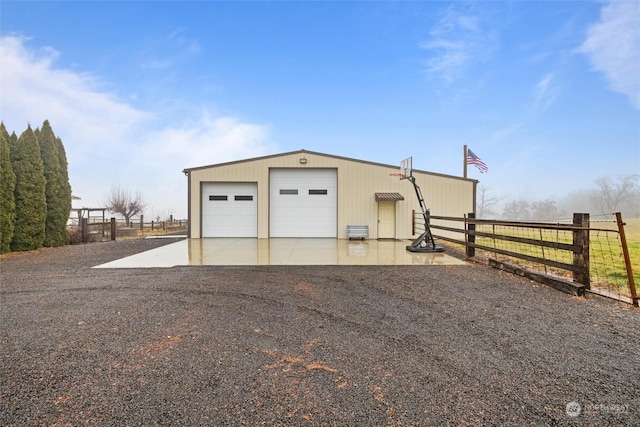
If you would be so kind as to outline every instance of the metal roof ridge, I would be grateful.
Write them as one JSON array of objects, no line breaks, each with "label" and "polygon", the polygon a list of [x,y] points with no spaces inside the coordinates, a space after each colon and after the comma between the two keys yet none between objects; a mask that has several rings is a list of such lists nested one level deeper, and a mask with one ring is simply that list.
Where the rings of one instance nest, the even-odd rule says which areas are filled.
[{"label": "metal roof ridge", "polygon": [[[253,161],[257,161],[266,159],[286,156],[296,154],[310,154],[366,164],[383,167],[394,168],[396,169],[400,166],[359,159],[336,155],[303,149],[267,155],[266,155],[220,163],[182,169],[182,173],[187,174],[191,171],[200,170],[209,168],[225,166]],[[478,180],[459,176],[445,174],[417,169],[413,169],[413,172],[421,173],[448,178],[457,179],[466,181],[479,182]]]}]

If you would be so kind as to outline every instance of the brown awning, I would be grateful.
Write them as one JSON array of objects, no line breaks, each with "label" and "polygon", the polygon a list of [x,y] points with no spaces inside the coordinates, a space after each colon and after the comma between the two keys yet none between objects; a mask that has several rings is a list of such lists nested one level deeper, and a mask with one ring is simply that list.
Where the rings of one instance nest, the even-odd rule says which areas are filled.
[{"label": "brown awning", "polygon": [[386,193],[378,192],[380,193],[375,193],[375,200],[379,202],[382,201],[399,201],[404,200],[404,198],[401,194],[397,193]]}]

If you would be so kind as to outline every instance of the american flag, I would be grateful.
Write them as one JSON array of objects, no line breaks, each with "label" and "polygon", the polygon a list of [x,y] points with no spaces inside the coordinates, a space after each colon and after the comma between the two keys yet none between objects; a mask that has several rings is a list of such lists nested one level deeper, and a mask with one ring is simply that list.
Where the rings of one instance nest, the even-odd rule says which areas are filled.
[{"label": "american flag", "polygon": [[476,155],[469,149],[467,149],[467,154],[466,163],[474,165],[478,168],[481,173],[484,173],[488,171],[488,168],[486,164]]}]

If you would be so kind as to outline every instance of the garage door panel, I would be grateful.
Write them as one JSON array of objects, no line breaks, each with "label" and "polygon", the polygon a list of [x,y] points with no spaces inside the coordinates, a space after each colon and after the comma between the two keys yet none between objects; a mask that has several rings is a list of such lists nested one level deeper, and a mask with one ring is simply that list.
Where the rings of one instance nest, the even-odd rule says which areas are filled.
[{"label": "garage door panel", "polygon": [[202,183],[202,237],[257,237],[257,183]]},{"label": "garage door panel", "polygon": [[335,238],[337,234],[337,173],[335,169],[272,169],[270,175],[270,237],[330,237]]}]

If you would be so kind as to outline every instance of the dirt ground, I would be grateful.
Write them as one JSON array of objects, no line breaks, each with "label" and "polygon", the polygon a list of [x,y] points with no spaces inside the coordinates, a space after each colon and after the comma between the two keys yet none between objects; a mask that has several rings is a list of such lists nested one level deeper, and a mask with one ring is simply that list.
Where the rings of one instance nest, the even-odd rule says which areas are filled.
[{"label": "dirt ground", "polygon": [[89,244],[7,255],[0,258],[1,349],[0,380],[0,426],[158,425],[185,426],[295,425],[312,426],[573,425],[638,425],[640,421],[640,311],[629,306],[593,296],[578,298],[479,264],[463,266],[322,266],[178,267],[166,269],[90,269],[96,265],[172,242],[146,239]]}]

